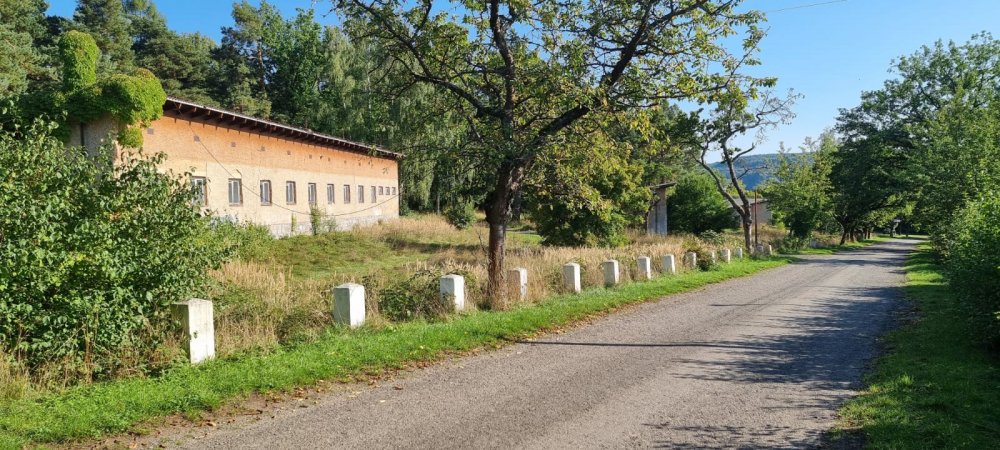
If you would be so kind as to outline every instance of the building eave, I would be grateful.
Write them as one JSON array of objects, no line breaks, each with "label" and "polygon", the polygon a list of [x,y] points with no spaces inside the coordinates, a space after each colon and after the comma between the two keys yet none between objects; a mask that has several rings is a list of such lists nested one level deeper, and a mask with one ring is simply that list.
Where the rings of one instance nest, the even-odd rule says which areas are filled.
[{"label": "building eave", "polygon": [[163,107],[164,113],[168,115],[178,115],[188,119],[209,123],[213,123],[242,130],[253,131],[281,138],[298,140],[388,159],[399,160],[403,158],[402,154],[390,151],[380,146],[366,144],[320,133],[309,130],[241,114],[235,112],[203,105],[172,97],[168,97]]}]

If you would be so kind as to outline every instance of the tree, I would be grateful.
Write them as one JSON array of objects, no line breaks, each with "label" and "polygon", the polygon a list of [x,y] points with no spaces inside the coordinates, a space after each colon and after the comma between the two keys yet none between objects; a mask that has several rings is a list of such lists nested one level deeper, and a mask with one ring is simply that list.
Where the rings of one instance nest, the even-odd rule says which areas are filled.
[{"label": "tree", "polygon": [[[743,94],[741,86],[730,85],[727,94],[720,99],[711,115],[696,132],[697,151],[693,154],[698,163],[713,179],[719,192],[728,202],[739,217],[744,237],[745,248],[751,252],[753,212],[747,191],[741,180],[742,174],[737,174],[736,164],[741,157],[755,150],[757,145],[763,139],[763,132],[791,119],[791,107],[796,97],[791,93],[784,99],[766,93],[757,100],[751,103],[746,102],[748,98],[752,99],[754,95]],[[707,159],[717,151],[726,167],[728,177],[717,173]],[[758,131],[757,141],[747,146],[736,143],[734,139],[745,136],[749,131]],[[762,82],[763,86],[773,84],[773,80]]]},{"label": "tree", "polygon": [[134,54],[132,48],[132,38],[129,18],[126,16],[123,0],[79,0],[73,19],[78,30],[86,32],[93,36],[103,57],[99,64],[99,72],[105,73],[128,71],[134,67]]},{"label": "tree", "polygon": [[[352,35],[367,38],[384,49],[405,76],[386,81],[397,84],[386,92],[417,83],[431,85],[450,99],[444,110],[468,123],[467,156],[480,176],[477,185],[486,193],[485,210],[490,229],[488,269],[491,305],[502,306],[505,235],[512,211],[512,203],[524,187],[525,181],[538,158],[559,144],[580,119],[591,114],[612,114],[653,105],[671,99],[706,100],[732,80],[740,67],[758,62],[751,56],[763,33],[756,25],[763,19],[759,12],[736,12],[740,0],[714,1],[707,0],[622,2],[610,4],[572,0],[568,2],[458,2],[446,6],[427,0],[413,4],[392,0],[341,0],[336,3]],[[742,31],[745,35],[741,55],[731,55],[719,40]]]},{"label": "tree", "polygon": [[795,158],[790,157],[783,146],[775,178],[764,185],[763,191],[775,216],[786,226],[792,236],[802,239],[810,237],[813,231],[832,219],[832,206],[831,202],[832,188],[829,178],[833,154],[837,146],[832,132],[824,132],[818,142],[807,137],[801,148],[801,153]]},{"label": "tree", "polygon": [[628,227],[638,224],[645,216],[652,192],[643,182],[643,166],[639,160],[630,158],[633,149],[629,142],[615,139],[614,134],[606,131],[615,128],[609,124],[601,124],[584,136],[575,136],[564,144],[541,156],[527,181],[526,200],[538,232],[546,245],[575,246],[618,246],[628,241],[625,233]]},{"label": "tree", "polygon": [[212,84],[218,75],[218,68],[210,55],[216,46],[212,40],[198,33],[179,34],[169,29],[165,20],[152,3],[147,0],[127,0],[125,4],[125,11],[130,23],[136,66],[148,69],[160,79],[167,94],[189,100],[207,104],[218,104],[211,96]]},{"label": "tree", "polygon": [[15,98],[29,90],[29,85],[34,81],[47,79],[52,76],[46,66],[45,48],[40,45],[46,34],[45,17],[46,3],[41,0],[2,0],[0,4],[0,99]]},{"label": "tree", "polygon": [[691,171],[685,174],[678,179],[667,203],[669,224],[672,231],[699,234],[706,231],[719,231],[738,226],[738,222],[730,204],[726,200],[718,191],[714,179],[705,173]]},{"label": "tree", "polygon": [[835,200],[837,219],[844,227],[844,240],[857,234],[866,234],[882,220],[891,219],[902,207],[912,207],[915,224],[931,232],[939,244],[953,215],[968,201],[977,197],[979,193],[995,188],[1000,177],[1000,160],[997,156],[995,103],[1000,87],[1000,43],[988,34],[979,34],[963,45],[938,42],[896,61],[893,68],[899,76],[886,81],[881,89],[863,93],[860,106],[839,113],[837,129],[843,143],[837,154],[831,175],[836,191]]}]

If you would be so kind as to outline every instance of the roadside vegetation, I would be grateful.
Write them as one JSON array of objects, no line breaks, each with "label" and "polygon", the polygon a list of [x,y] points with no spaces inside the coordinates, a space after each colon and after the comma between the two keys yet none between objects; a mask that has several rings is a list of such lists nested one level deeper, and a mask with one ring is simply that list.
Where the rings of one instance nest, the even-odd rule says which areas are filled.
[{"label": "roadside vegetation", "polygon": [[[266,278],[269,269],[257,268],[240,259],[229,262],[214,276],[222,289],[242,290],[241,295],[218,299],[217,333],[220,349],[220,359],[200,366],[175,365],[156,375],[84,385],[46,393],[32,392],[27,380],[0,369],[0,379],[12,381],[0,401],[0,448],[17,447],[29,442],[59,442],[127,431],[140,422],[176,412],[192,415],[252,393],[283,390],[324,380],[349,381],[360,380],[478,348],[497,346],[543,331],[560,328],[626,306],[784,264],[788,259],[747,259],[702,270],[687,270],[676,276],[659,276],[654,281],[629,283],[613,289],[600,287],[596,263],[611,255],[622,258],[625,280],[629,275],[627,260],[636,252],[679,251],[709,244],[694,238],[675,238],[637,243],[620,249],[547,249],[528,242],[514,258],[532,271],[531,299],[503,311],[471,311],[460,314],[427,315],[406,320],[389,320],[375,309],[376,316],[360,331],[330,325],[330,306],[327,290],[335,281],[318,282],[303,271],[299,279],[291,268],[278,278]],[[384,225],[342,234],[361,241],[376,236],[391,236],[393,242],[415,242],[443,239],[443,235],[419,233],[444,221],[435,217],[421,217]],[[413,253],[416,261],[387,269],[376,267],[383,287],[374,289],[381,294],[374,303],[381,309],[398,301],[385,293],[400,295],[398,287],[411,282],[399,276],[413,264],[434,268],[433,253]],[[569,257],[587,266],[583,294],[564,295],[547,272],[556,270]],[[368,280],[363,269],[346,269],[335,277]],[[301,334],[288,336],[276,325],[296,321]],[[458,264],[465,251],[459,246],[443,264]],[[226,277],[226,265],[245,271],[244,276]],[[436,290],[420,292],[424,302],[436,300]],[[476,235],[451,231],[458,242]],[[260,267],[275,268],[274,260]],[[269,245],[288,245],[283,239]],[[339,255],[331,252],[331,262]]]},{"label": "roadside vegetation", "polygon": [[925,245],[907,260],[906,294],[913,310],[904,316],[905,323],[885,339],[886,355],[878,359],[873,372],[866,378],[866,387],[859,396],[846,404],[841,410],[840,432],[863,432],[868,447],[879,449],[957,448],[979,449],[992,448],[1000,441],[1000,417],[996,408],[1000,403],[1000,358],[977,343],[977,331],[968,326],[968,317],[955,290],[946,280],[946,268],[939,263],[931,250]]}]

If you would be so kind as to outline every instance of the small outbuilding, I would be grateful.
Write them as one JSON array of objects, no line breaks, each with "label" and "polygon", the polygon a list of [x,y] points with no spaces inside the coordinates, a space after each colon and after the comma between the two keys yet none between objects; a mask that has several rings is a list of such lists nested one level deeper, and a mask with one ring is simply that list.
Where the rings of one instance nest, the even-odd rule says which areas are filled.
[{"label": "small outbuilding", "polygon": [[646,217],[646,232],[650,235],[667,235],[669,230],[668,224],[667,201],[667,190],[671,187],[677,184],[674,182],[665,182],[649,187],[653,192],[653,198]]}]

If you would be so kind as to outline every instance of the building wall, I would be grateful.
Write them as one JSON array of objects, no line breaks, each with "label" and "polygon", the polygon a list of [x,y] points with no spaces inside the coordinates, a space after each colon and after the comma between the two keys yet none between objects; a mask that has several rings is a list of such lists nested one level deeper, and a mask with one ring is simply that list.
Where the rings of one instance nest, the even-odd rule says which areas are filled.
[{"label": "building wall", "polygon": [[[143,130],[145,153],[162,152],[168,156],[161,169],[175,173],[205,178],[207,189],[206,210],[217,216],[267,225],[276,236],[292,234],[292,217],[296,223],[295,233],[309,232],[311,228],[308,198],[308,183],[317,183],[317,207],[341,229],[399,217],[399,202],[398,163],[394,160],[217,125],[165,115]],[[113,130],[113,124],[104,119],[84,127],[84,137],[88,148]],[[228,188],[230,178],[240,180],[242,187],[242,205],[230,205]],[[263,205],[259,192],[261,180],[271,180],[271,205]],[[286,181],[295,181],[296,201],[293,205],[286,202]],[[334,184],[334,202],[327,202],[327,184]],[[344,185],[350,185],[350,203],[344,201]],[[359,202],[358,185],[365,186],[364,203]],[[371,187],[376,186],[376,199],[371,198]],[[72,132],[80,135],[79,127]]]},{"label": "building wall", "polygon": [[[308,182],[317,185],[317,205],[325,216],[332,216],[339,228],[397,218],[399,214],[398,189],[398,163],[393,160],[312,144],[175,117],[165,116],[150,125],[144,132],[144,150],[168,154],[164,168],[179,173],[190,172],[192,176],[205,177],[207,182],[207,208],[217,215],[267,225],[278,235],[290,234],[293,215],[297,224],[295,232],[305,232],[310,230],[308,194]],[[230,178],[241,179],[243,198],[243,205],[230,205],[228,183]],[[261,205],[260,180],[271,180],[271,205]],[[296,201],[293,205],[286,202],[286,181],[295,181]],[[326,184],[334,184],[334,203],[328,202]],[[383,193],[371,199],[371,186],[382,187]],[[351,198],[348,204],[344,198],[344,185],[350,186]],[[359,202],[358,185],[365,186],[364,203]],[[396,196],[384,193],[386,188],[396,191]]]}]

